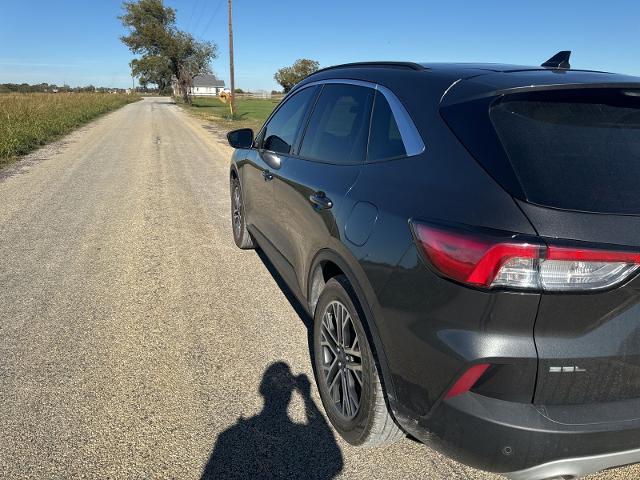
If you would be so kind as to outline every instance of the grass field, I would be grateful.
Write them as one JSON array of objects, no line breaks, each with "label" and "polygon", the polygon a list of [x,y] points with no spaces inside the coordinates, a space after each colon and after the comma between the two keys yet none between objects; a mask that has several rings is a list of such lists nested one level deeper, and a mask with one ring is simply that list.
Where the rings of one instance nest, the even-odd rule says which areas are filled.
[{"label": "grass field", "polygon": [[231,130],[239,128],[253,128],[256,133],[263,124],[266,119],[276,106],[280,103],[280,99],[266,99],[238,98],[236,101],[236,118],[232,120],[230,117],[229,105],[221,102],[218,98],[202,98],[194,98],[191,106],[187,108],[196,115],[215,122],[220,125],[226,130]]},{"label": "grass field", "polygon": [[139,99],[139,97],[123,95],[94,93],[74,93],[62,94],[32,93],[30,94],[14,94],[0,95],[0,168],[19,156],[27,153],[35,148],[63,135],[98,116]]}]

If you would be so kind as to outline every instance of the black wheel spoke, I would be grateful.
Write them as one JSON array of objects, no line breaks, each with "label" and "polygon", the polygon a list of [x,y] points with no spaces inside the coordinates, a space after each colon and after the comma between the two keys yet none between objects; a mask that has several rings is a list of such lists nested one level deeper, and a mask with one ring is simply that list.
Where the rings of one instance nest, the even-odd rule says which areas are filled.
[{"label": "black wheel spoke", "polygon": [[339,343],[333,330],[331,326],[328,321],[323,320],[322,330],[324,338],[327,342],[331,343],[334,351],[337,347]]},{"label": "black wheel spoke", "polygon": [[323,366],[323,369],[325,372],[326,377],[328,381],[329,386],[331,387],[335,384],[336,378],[340,375],[340,370],[337,366],[338,362],[336,357],[330,366]]},{"label": "black wheel spoke", "polygon": [[349,343],[349,329],[351,320],[350,316],[345,308],[341,304],[341,312],[342,314],[341,321],[342,343],[345,348]]},{"label": "black wheel spoke", "polygon": [[347,379],[345,374],[341,375],[342,397],[341,401],[342,405],[341,404],[343,414],[348,417],[351,416],[351,408],[350,391],[347,384]]},{"label": "black wheel spoke", "polygon": [[358,368],[354,368],[348,367],[350,373],[356,381],[359,386],[362,387],[363,385],[362,373],[362,369],[359,365]]},{"label": "black wheel spoke", "polygon": [[359,346],[359,341],[356,333],[354,340],[349,348],[345,348],[345,353],[353,357],[361,358],[361,354]]},{"label": "black wheel spoke", "polygon": [[321,341],[321,347],[326,347],[330,351],[333,356],[337,358],[338,353],[337,348],[335,344],[332,340],[329,340],[323,333]]},{"label": "black wheel spoke", "polygon": [[336,367],[333,379],[329,385],[329,391],[335,403],[339,403],[341,398],[340,391],[341,386],[342,382],[342,376],[343,378],[342,371]]},{"label": "black wheel spoke", "polygon": [[350,402],[351,406],[351,410],[354,414],[356,412],[359,406],[359,396],[356,391],[356,387],[352,372],[349,370],[347,370],[345,376],[347,380],[346,382],[347,386],[347,390],[349,393],[348,398]]},{"label": "black wheel spoke", "polygon": [[347,362],[346,367],[350,370],[356,372],[362,372],[362,365],[359,363],[351,362]]},{"label": "black wheel spoke", "polygon": [[337,340],[340,345],[342,345],[343,341],[342,318],[342,309],[340,304],[334,302],[333,306],[336,331]]}]

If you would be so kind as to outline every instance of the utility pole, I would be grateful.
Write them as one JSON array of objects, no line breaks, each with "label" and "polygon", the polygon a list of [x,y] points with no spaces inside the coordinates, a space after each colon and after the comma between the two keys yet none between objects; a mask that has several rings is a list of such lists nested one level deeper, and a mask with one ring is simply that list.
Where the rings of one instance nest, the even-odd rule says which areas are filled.
[{"label": "utility pole", "polygon": [[234,67],[234,61],[233,40],[232,17],[232,0],[228,0],[228,19],[229,39],[230,61],[230,86],[231,90],[230,101],[230,106],[232,118],[235,114],[235,90]]}]

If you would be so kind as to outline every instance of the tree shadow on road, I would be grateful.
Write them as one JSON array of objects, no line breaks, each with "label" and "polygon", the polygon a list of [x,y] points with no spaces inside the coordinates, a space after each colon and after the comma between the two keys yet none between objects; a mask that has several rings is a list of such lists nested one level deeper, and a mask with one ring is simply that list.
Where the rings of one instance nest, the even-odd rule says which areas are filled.
[{"label": "tree shadow on road", "polygon": [[[301,478],[332,479],[343,469],[343,458],[330,427],[310,396],[310,382],[306,375],[293,376],[287,363],[278,362],[269,366],[263,376],[259,390],[264,399],[264,406],[260,413],[248,419],[241,418],[218,437],[200,480],[227,479],[256,479],[279,478],[296,479]],[[304,401],[307,423],[294,423],[287,412],[294,391],[299,392]]]}]

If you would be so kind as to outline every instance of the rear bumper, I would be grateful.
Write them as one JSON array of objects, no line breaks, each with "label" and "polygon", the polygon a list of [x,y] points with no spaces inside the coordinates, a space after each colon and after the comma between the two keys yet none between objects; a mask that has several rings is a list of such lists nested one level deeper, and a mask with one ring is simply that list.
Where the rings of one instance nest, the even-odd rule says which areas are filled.
[{"label": "rear bumper", "polygon": [[571,458],[555,461],[532,467],[528,469],[509,473],[504,476],[511,480],[544,480],[552,478],[578,478],[599,471],[614,467],[632,464],[640,462],[640,448],[637,449],[624,451],[583,457]]},{"label": "rear bumper", "polygon": [[610,409],[595,405],[591,419],[583,406],[579,415],[575,417],[580,423],[564,423],[551,419],[544,407],[521,403],[503,401],[471,393],[467,393],[440,403],[428,417],[413,421],[403,421],[401,415],[397,419],[407,431],[426,444],[465,464],[484,470],[500,473],[517,480],[538,480],[566,475],[569,479],[604,469],[640,462],[640,418],[609,418],[600,417],[601,413],[617,408],[616,403],[610,404]]}]

